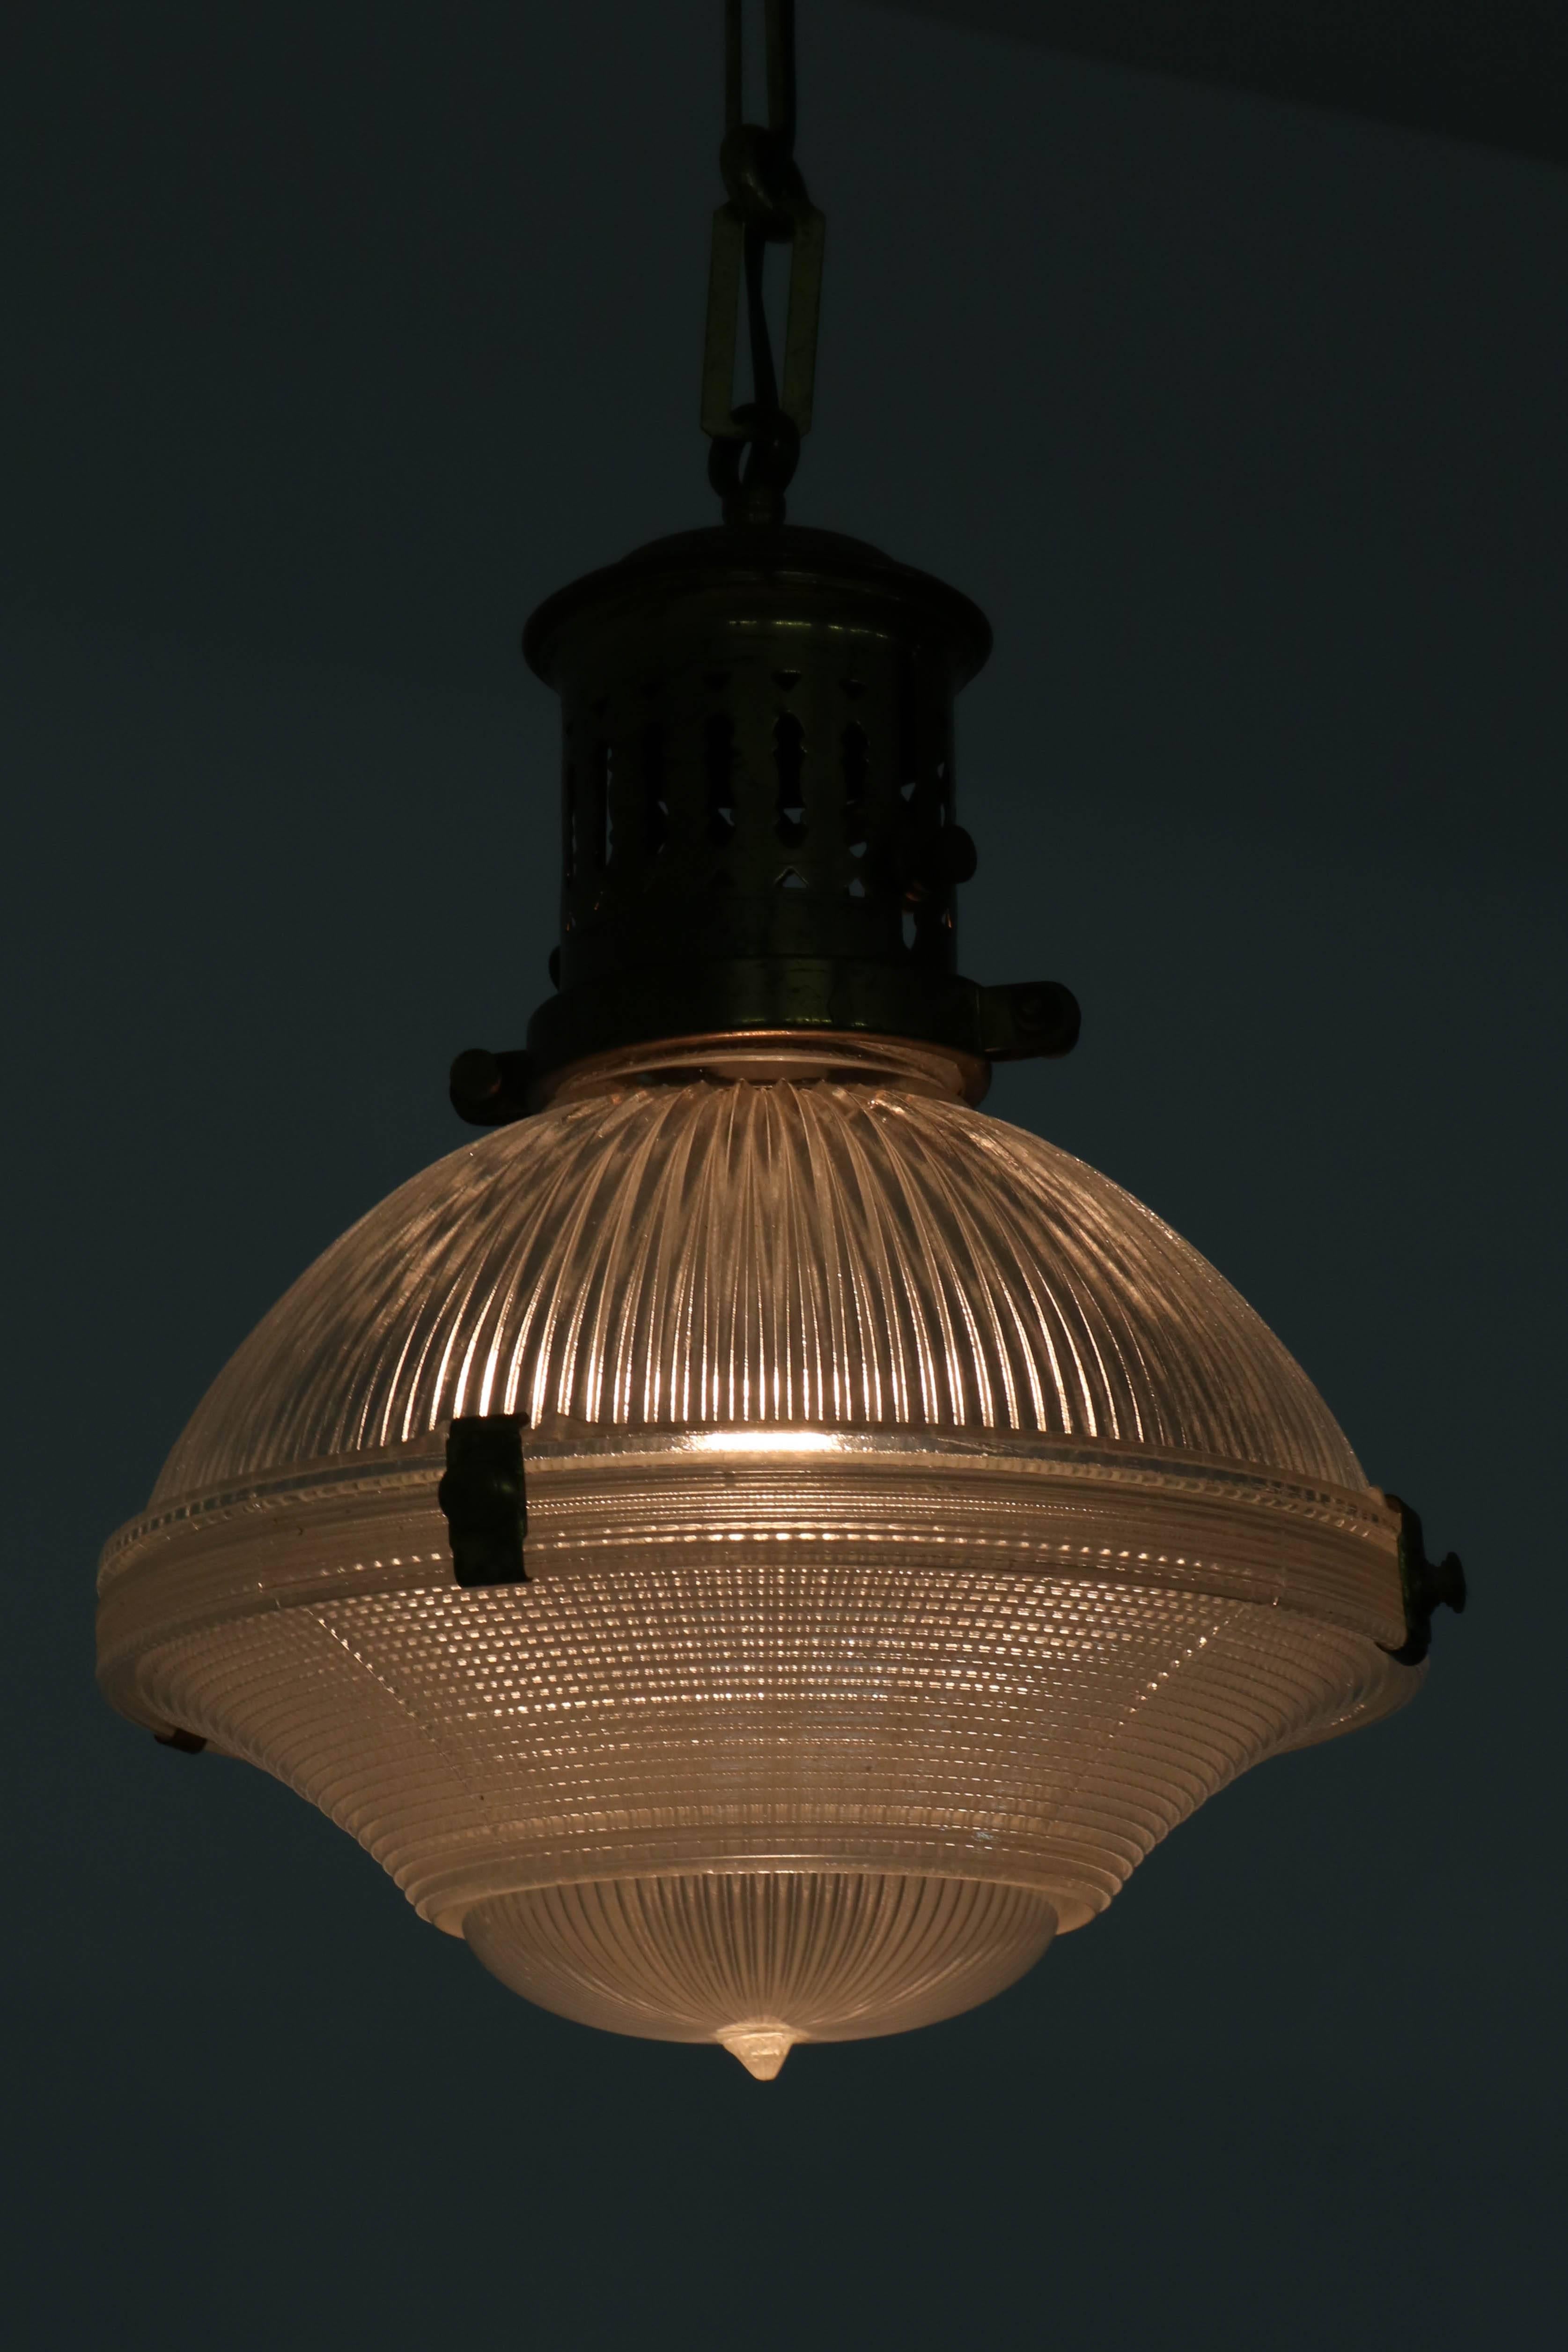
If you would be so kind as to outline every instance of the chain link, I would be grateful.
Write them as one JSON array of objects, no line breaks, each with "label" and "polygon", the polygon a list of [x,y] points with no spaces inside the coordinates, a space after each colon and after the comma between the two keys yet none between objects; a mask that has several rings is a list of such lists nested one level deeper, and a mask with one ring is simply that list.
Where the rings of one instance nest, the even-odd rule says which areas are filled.
[{"label": "chain link", "polygon": [[[810,426],[825,222],[811,204],[793,153],[797,118],[794,0],[763,0],[767,72],[767,124],[744,120],[744,0],[725,0],[725,132],[719,161],[727,199],[714,215],[703,384],[702,425],[712,441],[708,472],[727,521],[768,523],[784,520],[784,494],[798,465],[800,438]],[[788,244],[790,260],[782,371],[776,366],[765,301],[765,256],[768,244]],[[734,391],[743,286],[753,398],[736,407]]]}]

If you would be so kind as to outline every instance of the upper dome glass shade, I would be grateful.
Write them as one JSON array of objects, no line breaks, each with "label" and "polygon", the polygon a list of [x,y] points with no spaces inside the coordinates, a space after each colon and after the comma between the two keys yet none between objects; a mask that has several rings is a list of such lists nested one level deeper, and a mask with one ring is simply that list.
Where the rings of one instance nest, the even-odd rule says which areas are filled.
[{"label": "upper dome glass shade", "polygon": [[[529,1998],[586,2021],[668,2039],[723,2042],[764,2075],[796,2041],[896,2032],[984,2000],[1105,1906],[1156,1840],[1249,1764],[1386,1712],[1420,1681],[1387,1654],[1406,1639],[1396,1521],[1311,1383],[1258,1318],[1199,1255],[1116,1185],[1033,1137],[925,1090],[915,1055],[906,1069],[771,1081],[606,1077],[436,1163],[371,1213],[302,1276],[220,1374],[173,1451],[146,1513],[110,1542],[100,1575],[100,1674],[115,1704],[153,1727],[178,1727],[287,1780],[374,1853],[419,1909]],[[481,1591],[456,1586],[435,1490],[454,1416],[525,1413],[528,1582]]]}]

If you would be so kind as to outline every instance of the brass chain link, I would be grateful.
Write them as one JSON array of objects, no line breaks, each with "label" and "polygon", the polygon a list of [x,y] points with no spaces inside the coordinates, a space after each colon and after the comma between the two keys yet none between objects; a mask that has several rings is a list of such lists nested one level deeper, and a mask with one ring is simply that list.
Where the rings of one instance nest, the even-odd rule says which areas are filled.
[{"label": "brass chain link", "polygon": [[[712,441],[708,471],[727,522],[779,523],[785,516],[784,494],[798,465],[801,437],[810,427],[825,228],[824,216],[810,202],[793,153],[797,118],[794,0],[763,0],[768,100],[766,127],[744,120],[744,0],[725,0],[726,127],[719,162],[728,200],[714,215],[703,378],[702,426]],[[776,366],[765,301],[765,256],[768,244],[788,244],[790,258],[782,367]],[[753,397],[738,406],[733,403],[743,288]]]}]

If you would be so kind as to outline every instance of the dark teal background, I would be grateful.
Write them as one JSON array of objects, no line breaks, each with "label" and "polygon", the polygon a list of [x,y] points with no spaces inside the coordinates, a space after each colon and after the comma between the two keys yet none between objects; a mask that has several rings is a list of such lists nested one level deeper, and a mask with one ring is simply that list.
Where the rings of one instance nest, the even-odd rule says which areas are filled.
[{"label": "dark teal background", "polygon": [[1568,160],[1568,17],[1557,0],[885,0],[887,4],[959,25],[1007,33],[1070,55],[1335,109],[1368,119],[1478,140],[1505,150]]},{"label": "dark teal background", "polygon": [[567,576],[710,513],[694,409],[718,109],[715,7],[701,0],[426,7],[57,5],[26,15],[4,79],[5,478],[0,541],[6,829],[9,1556],[5,1576],[8,2336],[16,2345],[248,2351],[473,2339],[542,2348],[1191,2345],[1198,2352],[1556,2343],[1563,2183],[1564,817],[1568,177],[1550,167],[1092,68],[890,15],[803,0],[803,165],[831,225],[819,417],[794,508],[953,578],[993,615],[997,657],[964,702],[959,790],[982,859],[961,914],[965,966],[981,980],[1060,975],[1086,1007],[1074,1061],[1000,1074],[989,1107],[1107,1168],[1212,1255],[1301,1356],[1363,1455],[1470,1565],[1470,1614],[1439,1621],[1430,1687],[1392,1725],[1250,1775],[1155,1853],[1112,1911],[990,2008],[913,2038],[798,2053],[768,2088],[721,2054],[600,2037],[525,2007],[417,1918],[348,1839],[258,1774],[160,1750],[104,1710],[91,1685],[92,1568],[225,1355],[310,1256],[404,1175],[464,1139],[444,1099],[454,1049],[519,1042],[553,936],[555,711],[515,652],[526,611]]}]

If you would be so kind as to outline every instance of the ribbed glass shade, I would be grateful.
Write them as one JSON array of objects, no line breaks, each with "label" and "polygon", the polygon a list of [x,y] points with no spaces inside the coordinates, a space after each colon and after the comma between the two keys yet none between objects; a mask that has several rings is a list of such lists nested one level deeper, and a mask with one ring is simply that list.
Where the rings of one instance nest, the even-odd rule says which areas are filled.
[{"label": "ribbed glass shade", "polygon": [[[300,1278],[222,1372],[175,1448],[146,1513],[110,1541],[101,1571],[100,1671],[114,1703],[146,1724],[182,1727],[284,1779],[360,1839],[420,1908],[530,2000],[621,2032],[727,2044],[765,2074],[794,2041],[895,2032],[984,2000],[1105,1906],[1155,1841],[1246,1766],[1385,1712],[1420,1680],[1385,1654],[1405,1639],[1395,1519],[1301,1369],[1205,1261],[1116,1185],[1033,1137],[914,1087],[906,1082],[603,1082],[450,1156],[376,1208]],[[529,1583],[476,1591],[456,1587],[435,1492],[452,1417],[525,1412]]]}]

